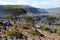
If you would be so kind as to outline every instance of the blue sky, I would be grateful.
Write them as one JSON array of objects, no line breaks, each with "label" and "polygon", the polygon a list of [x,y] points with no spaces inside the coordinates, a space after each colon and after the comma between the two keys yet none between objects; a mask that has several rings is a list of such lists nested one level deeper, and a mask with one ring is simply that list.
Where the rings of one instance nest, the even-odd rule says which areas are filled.
[{"label": "blue sky", "polygon": [[0,5],[28,5],[39,8],[51,8],[60,7],[60,0],[0,0]]}]

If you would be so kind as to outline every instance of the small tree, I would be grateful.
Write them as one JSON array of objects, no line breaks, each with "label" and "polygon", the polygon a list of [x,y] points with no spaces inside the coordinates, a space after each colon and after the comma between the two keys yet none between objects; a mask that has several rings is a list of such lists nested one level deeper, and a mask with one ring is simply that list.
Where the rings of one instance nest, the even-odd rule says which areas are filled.
[{"label": "small tree", "polygon": [[48,20],[50,24],[48,25],[52,25],[54,20],[57,18],[54,16],[48,16],[47,19]]},{"label": "small tree", "polygon": [[24,19],[27,21],[31,21],[34,26],[35,29],[34,30],[36,31],[35,25],[36,25],[37,18],[30,16],[26,16]]},{"label": "small tree", "polygon": [[48,21],[52,21],[53,20],[57,18],[54,16],[48,16],[47,19]]},{"label": "small tree", "polygon": [[21,8],[16,8],[6,7],[5,10],[9,12],[10,13],[12,13],[10,14],[14,16],[14,24],[16,24],[17,17],[20,15],[25,14],[27,13],[25,9]]},{"label": "small tree", "polygon": [[[48,16],[47,19],[49,22],[50,28],[51,26],[51,31],[55,30],[53,28],[53,26],[52,28],[53,22],[54,20],[55,22],[56,17],[54,16]],[[52,29],[53,29],[53,30],[52,30]]]}]

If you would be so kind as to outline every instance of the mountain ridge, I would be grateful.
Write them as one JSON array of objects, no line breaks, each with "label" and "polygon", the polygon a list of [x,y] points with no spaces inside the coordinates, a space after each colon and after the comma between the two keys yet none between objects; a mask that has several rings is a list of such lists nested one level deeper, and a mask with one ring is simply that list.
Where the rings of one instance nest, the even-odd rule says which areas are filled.
[{"label": "mountain ridge", "polygon": [[46,14],[56,16],[60,15],[60,7],[56,8],[47,9],[37,8],[27,5],[0,5],[0,14],[4,15],[4,16],[8,14],[9,13],[5,11],[4,8],[7,7],[20,8],[24,8],[28,13],[29,14],[33,14],[34,15],[39,14],[37,15],[42,14]]},{"label": "mountain ridge", "polygon": [[48,13],[47,11],[43,9],[37,8],[31,6],[25,5],[0,5],[0,14],[3,13],[1,14],[6,14],[6,11],[4,11],[4,7],[9,7],[18,8],[22,8],[26,9],[27,12],[35,14],[36,12],[36,14],[39,13],[40,14],[41,13],[45,13],[43,14]]}]

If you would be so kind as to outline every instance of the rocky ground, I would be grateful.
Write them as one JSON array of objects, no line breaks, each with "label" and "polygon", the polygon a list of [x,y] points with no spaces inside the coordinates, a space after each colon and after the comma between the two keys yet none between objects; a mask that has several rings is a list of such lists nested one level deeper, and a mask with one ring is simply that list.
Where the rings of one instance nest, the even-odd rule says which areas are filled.
[{"label": "rocky ground", "polygon": [[[17,28],[20,33],[21,31],[23,35],[27,37],[26,38],[24,37],[23,39],[19,39],[22,40],[60,40],[60,36],[54,33],[50,33],[47,31],[39,29],[36,30],[45,36],[46,37],[44,37],[33,35],[29,33],[28,33],[26,29]],[[15,39],[10,39],[9,36],[6,35],[6,33],[5,34],[3,29],[0,29],[3,31],[0,31],[0,37],[1,35],[2,39],[0,39],[1,40],[20,40],[18,39],[13,38]],[[13,26],[8,29],[9,30],[10,29],[14,29],[14,26]],[[8,31],[4,31],[6,32]],[[7,36],[7,39],[6,38]]]}]

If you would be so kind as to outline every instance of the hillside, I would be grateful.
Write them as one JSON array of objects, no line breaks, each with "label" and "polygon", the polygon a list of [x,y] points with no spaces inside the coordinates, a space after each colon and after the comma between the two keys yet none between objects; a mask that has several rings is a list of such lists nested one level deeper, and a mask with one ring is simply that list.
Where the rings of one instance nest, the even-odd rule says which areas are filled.
[{"label": "hillside", "polygon": [[29,14],[29,16],[32,12],[33,16],[35,14],[48,14],[48,12],[47,11],[43,9],[37,8],[31,6],[25,5],[0,5],[0,14],[4,15],[4,16],[8,14],[10,14],[4,10],[5,7],[9,7],[18,8],[24,8]]},{"label": "hillside", "polygon": [[4,10],[5,7],[9,7],[18,8],[23,8],[27,11],[27,15],[36,15],[34,16],[43,14],[45,15],[46,13],[48,15],[49,14],[50,15],[59,16],[60,14],[60,7],[56,8],[45,9],[37,8],[27,5],[0,5],[0,15],[3,16],[3,15],[6,16],[8,14],[10,14]]},{"label": "hillside", "polygon": [[60,16],[60,7],[56,8],[47,9],[49,15]]}]

